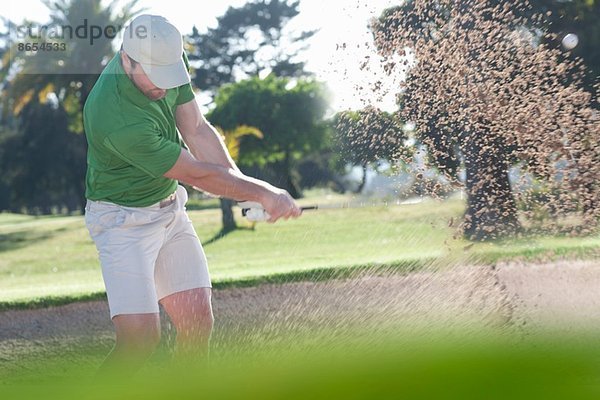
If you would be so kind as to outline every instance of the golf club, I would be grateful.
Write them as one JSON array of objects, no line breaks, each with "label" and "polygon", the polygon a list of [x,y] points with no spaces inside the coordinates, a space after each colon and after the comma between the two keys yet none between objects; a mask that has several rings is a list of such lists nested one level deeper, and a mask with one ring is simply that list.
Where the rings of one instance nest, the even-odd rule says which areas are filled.
[{"label": "golf club", "polygon": [[[269,220],[270,216],[265,210],[261,204],[256,202],[250,202],[249,201],[237,203],[242,209],[242,216],[246,218],[252,222],[263,222]],[[320,207],[317,204],[312,206],[305,206],[300,208],[302,212],[310,210],[316,210]]]},{"label": "golf club", "polygon": [[[253,222],[262,222],[267,221],[270,217],[261,204],[256,202],[245,201],[237,203],[241,208],[242,216]],[[359,203],[354,204],[348,203],[335,204],[313,205],[300,207],[302,212],[324,209],[360,208],[372,206],[389,206],[391,203],[386,202],[384,203],[375,203],[371,204]],[[397,205],[404,204],[411,204],[416,202],[409,200],[404,202],[392,203]]]}]

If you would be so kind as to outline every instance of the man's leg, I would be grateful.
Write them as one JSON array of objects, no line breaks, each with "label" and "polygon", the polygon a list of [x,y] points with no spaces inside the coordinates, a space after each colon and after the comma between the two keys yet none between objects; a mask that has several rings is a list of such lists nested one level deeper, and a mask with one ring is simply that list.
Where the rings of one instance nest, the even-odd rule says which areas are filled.
[{"label": "man's leg", "polygon": [[174,325],[177,332],[176,343],[176,357],[179,359],[193,361],[207,358],[209,342],[214,320],[211,303],[211,288],[196,288],[172,294],[163,298],[160,302]]},{"label": "man's leg", "polygon": [[117,315],[112,319],[116,333],[116,344],[100,368],[99,375],[112,375],[124,377],[131,375],[139,369],[153,353],[157,346],[160,340],[160,325],[159,314],[155,313],[149,314],[127,314]]}]

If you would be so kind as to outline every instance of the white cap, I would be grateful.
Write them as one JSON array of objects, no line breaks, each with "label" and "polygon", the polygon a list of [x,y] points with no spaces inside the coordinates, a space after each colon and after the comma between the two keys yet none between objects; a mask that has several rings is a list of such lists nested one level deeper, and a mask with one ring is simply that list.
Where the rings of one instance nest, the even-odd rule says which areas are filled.
[{"label": "white cap", "polygon": [[182,36],[178,29],[162,16],[144,14],[134,18],[124,31],[123,42],[123,49],[130,58],[140,63],[142,68],[152,83],[162,89],[168,89],[183,85],[190,82],[190,77],[182,57],[183,53],[183,43]]}]

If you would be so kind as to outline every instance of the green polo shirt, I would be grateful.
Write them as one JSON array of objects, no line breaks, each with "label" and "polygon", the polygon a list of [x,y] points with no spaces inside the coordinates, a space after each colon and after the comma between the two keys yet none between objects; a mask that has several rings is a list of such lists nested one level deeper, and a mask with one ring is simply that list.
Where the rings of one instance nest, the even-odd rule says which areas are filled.
[{"label": "green polo shirt", "polygon": [[158,101],[149,100],[131,81],[124,71],[117,53],[103,71],[89,95],[84,107],[83,117],[86,136],[88,143],[86,185],[86,197],[91,200],[106,201],[126,206],[143,207],[156,203],[167,197],[176,190],[177,181],[166,178],[162,175],[170,170],[178,158],[183,144],[176,127],[175,112],[178,105],[189,102],[195,97],[190,84],[167,90],[166,96]]}]

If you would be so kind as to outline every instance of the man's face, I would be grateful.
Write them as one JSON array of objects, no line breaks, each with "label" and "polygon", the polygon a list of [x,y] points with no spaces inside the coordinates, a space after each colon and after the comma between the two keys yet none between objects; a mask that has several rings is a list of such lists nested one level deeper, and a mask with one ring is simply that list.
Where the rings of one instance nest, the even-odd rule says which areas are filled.
[{"label": "man's face", "polygon": [[128,56],[123,52],[121,52],[122,65],[127,75],[137,88],[147,97],[151,100],[155,101],[165,97],[167,92],[166,89],[162,89],[155,86],[146,75],[139,63],[132,64]]}]

